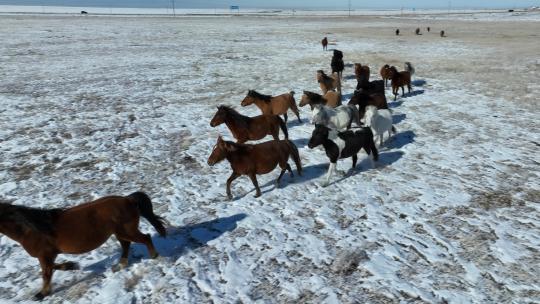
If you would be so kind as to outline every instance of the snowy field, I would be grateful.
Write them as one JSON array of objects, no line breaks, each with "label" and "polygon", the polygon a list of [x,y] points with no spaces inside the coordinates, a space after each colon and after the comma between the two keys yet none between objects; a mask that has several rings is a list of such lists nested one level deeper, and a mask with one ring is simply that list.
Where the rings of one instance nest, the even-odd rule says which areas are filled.
[{"label": "snowy field", "polygon": [[[128,269],[112,272],[121,248],[114,237],[92,253],[75,256],[61,255],[57,261],[72,260],[81,263],[82,270],[54,273],[52,303],[535,303],[540,302],[538,274],[540,267],[540,154],[539,109],[540,81],[540,22],[514,22],[371,18],[290,17],[138,18],[132,17],[28,16],[0,16],[0,198],[18,204],[41,207],[71,206],[109,194],[126,195],[141,189],[153,198],[155,211],[170,221],[168,238],[160,238],[144,219],[140,229],[151,234],[161,257],[151,261],[144,246],[133,245]],[[264,194],[255,200],[253,186],[247,177],[238,178],[232,185],[233,201],[225,199],[225,182],[231,171],[226,161],[210,168],[206,161],[219,133],[231,140],[227,127],[210,128],[209,122],[219,104],[235,105],[245,115],[259,115],[258,108],[238,106],[249,88],[275,95],[294,90],[298,101],[303,90],[320,91],[314,77],[317,69],[329,69],[331,52],[322,52],[319,41],[325,34],[345,54],[344,93],[347,101],[355,85],[352,62],[369,64],[374,79],[384,63],[401,66],[408,60],[416,66],[412,93],[390,104],[398,133],[380,148],[380,162],[373,169],[362,151],[356,170],[349,172],[351,159],[338,161],[339,173],[325,189],[320,185],[329,163],[322,149],[309,150],[306,145],[312,131],[307,108],[301,108],[302,123],[293,120],[288,123],[290,137],[299,148],[304,168],[303,177],[285,175],[281,189],[273,185],[279,171],[258,177]],[[0,235],[0,302],[28,301],[42,286],[38,263],[16,243]],[[417,27],[431,26],[433,32],[418,36],[411,35]],[[401,28],[403,36],[393,37],[394,28]],[[437,36],[442,28],[448,33],[447,39]]]}]

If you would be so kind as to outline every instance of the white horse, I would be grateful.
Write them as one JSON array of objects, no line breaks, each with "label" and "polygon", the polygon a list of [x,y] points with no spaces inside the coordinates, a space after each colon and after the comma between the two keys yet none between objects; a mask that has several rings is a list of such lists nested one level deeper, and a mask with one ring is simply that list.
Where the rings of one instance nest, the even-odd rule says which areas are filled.
[{"label": "white horse", "polygon": [[374,135],[379,137],[380,142],[379,146],[382,146],[383,142],[384,132],[388,131],[389,136],[390,138],[391,134],[397,132],[392,124],[392,115],[389,109],[377,109],[377,107],[372,105],[366,106],[364,120],[367,126],[371,128]]},{"label": "white horse", "polygon": [[350,128],[353,121],[360,127],[360,119],[358,109],[353,105],[343,105],[333,108],[319,104],[314,106],[312,113],[312,117],[311,124],[320,124],[339,131],[342,131]]}]

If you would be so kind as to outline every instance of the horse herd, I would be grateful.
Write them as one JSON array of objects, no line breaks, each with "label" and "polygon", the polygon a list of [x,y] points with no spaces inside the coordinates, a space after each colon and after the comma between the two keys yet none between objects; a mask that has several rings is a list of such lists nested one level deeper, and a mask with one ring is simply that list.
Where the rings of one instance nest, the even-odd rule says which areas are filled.
[{"label": "horse herd", "polygon": [[[145,244],[152,259],[158,256],[150,235],[141,233],[138,227],[141,216],[148,220],[161,236],[167,236],[163,218],[154,214],[150,198],[144,192],[136,192],[127,196],[109,196],[68,208],[42,209],[15,205],[0,201],[0,232],[22,245],[29,255],[38,259],[42,270],[43,286],[33,299],[40,300],[51,293],[51,281],[54,270],[78,270],[77,262],[54,263],[59,254],[79,254],[91,251],[102,245],[111,235],[115,235],[121,245],[122,251],[119,263],[113,267],[114,271],[127,266],[129,249],[132,242]],[[342,52],[335,49],[331,64],[332,72],[330,76],[320,70],[315,74],[322,94],[304,91],[299,106],[309,105],[312,111],[311,122],[315,125],[307,147],[311,149],[322,145],[330,162],[329,168],[323,186],[328,185],[338,159],[352,158],[352,168],[355,168],[360,150],[364,149],[374,162],[378,160],[378,150],[373,136],[379,137],[379,145],[383,145],[383,135],[395,133],[385,94],[386,80],[391,80],[392,91],[396,99],[399,87],[411,89],[410,79],[415,69],[407,62],[404,71],[399,71],[394,67],[385,65],[380,69],[381,80],[370,81],[370,67],[355,63],[355,74],[358,82],[355,91],[347,105],[342,104],[341,80],[344,67]],[[264,95],[250,89],[240,106],[256,105],[263,114],[253,117],[244,116],[231,107],[220,105],[210,123],[212,128],[225,123],[237,142],[224,140],[220,135],[207,161],[210,167],[225,159],[231,164],[232,172],[226,183],[227,198],[232,198],[231,183],[241,175],[249,176],[256,189],[256,197],[261,195],[256,175],[269,173],[279,165],[281,171],[276,181],[277,185],[286,171],[295,176],[287,160],[293,158],[298,174],[302,175],[302,165],[298,149],[290,139],[286,125],[288,109],[292,111],[301,124],[301,119],[292,91],[278,96]],[[259,140],[270,134],[273,140],[255,144],[246,144],[247,141]],[[279,140],[279,129],[286,139]],[[351,130],[353,122],[358,130]]]}]

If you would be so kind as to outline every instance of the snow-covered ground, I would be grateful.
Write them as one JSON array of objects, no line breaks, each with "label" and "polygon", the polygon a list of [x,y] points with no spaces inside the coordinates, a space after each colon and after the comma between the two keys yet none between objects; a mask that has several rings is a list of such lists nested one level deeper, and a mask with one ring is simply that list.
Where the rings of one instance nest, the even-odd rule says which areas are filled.
[{"label": "snow-covered ground", "polygon": [[[133,245],[129,268],[115,273],[110,269],[119,259],[120,247],[114,238],[92,253],[58,258],[80,262],[83,270],[54,273],[52,302],[105,303],[461,303],[527,303],[540,301],[540,286],[537,281],[540,264],[539,104],[540,48],[537,42],[539,23],[457,22],[369,18],[165,18],[37,16],[1,16],[0,29],[0,198],[19,204],[43,207],[71,206],[109,194],[126,195],[137,190],[145,191],[153,198],[155,211],[170,221],[169,237],[160,239],[143,219],[142,230],[152,233],[160,258],[151,261],[142,245]],[[304,177],[285,177],[281,189],[273,185],[279,171],[258,177],[264,194],[255,200],[253,186],[247,177],[238,178],[232,185],[233,202],[225,198],[225,182],[231,171],[226,161],[210,168],[206,162],[219,133],[230,139],[227,127],[210,128],[209,122],[219,104],[235,105],[242,114],[259,115],[258,109],[238,106],[249,88],[273,95],[294,90],[299,100],[302,90],[319,91],[314,71],[329,68],[331,52],[322,52],[319,41],[326,34],[345,55],[344,92],[348,100],[355,85],[351,63],[360,62],[370,65],[374,79],[380,66],[410,61],[415,65],[414,92],[391,103],[397,134],[380,149],[380,160],[375,169],[362,153],[356,171],[348,172],[352,160],[340,161],[331,186],[320,187],[328,162],[322,150],[306,148],[312,129],[307,108],[301,108],[302,124],[293,120],[288,124],[290,137],[299,148],[304,168]],[[37,262],[16,243],[0,235],[0,300],[17,302],[29,299],[42,286]],[[410,34],[417,26],[431,26],[434,32],[418,36]],[[450,37],[441,40],[438,30],[446,29]],[[404,36],[395,38],[392,31],[399,26]]]}]

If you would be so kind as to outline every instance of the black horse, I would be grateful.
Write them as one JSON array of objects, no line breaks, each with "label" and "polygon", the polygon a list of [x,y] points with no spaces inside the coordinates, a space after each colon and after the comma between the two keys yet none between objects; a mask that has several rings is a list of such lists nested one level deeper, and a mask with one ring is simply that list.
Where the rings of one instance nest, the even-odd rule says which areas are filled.
[{"label": "black horse", "polygon": [[371,155],[374,161],[378,161],[378,151],[375,145],[371,128],[367,127],[362,128],[358,131],[349,131],[340,132],[330,129],[326,126],[317,124],[308,143],[308,147],[312,149],[320,145],[324,147],[326,154],[330,161],[330,165],[327,173],[326,180],[322,185],[327,187],[332,173],[336,167],[337,160],[352,157],[353,163],[351,168],[355,169],[358,158],[357,155],[362,148],[370,155]]},{"label": "black horse", "polygon": [[342,73],[344,69],[343,53],[342,52],[338,50],[334,50],[333,52],[333,56],[331,62],[332,73],[336,72],[341,79],[342,77]]}]

